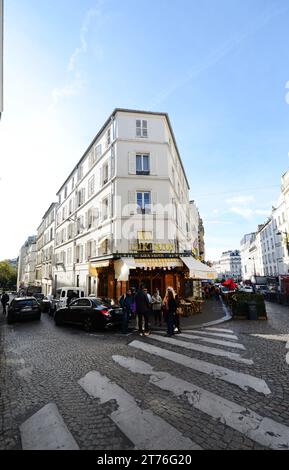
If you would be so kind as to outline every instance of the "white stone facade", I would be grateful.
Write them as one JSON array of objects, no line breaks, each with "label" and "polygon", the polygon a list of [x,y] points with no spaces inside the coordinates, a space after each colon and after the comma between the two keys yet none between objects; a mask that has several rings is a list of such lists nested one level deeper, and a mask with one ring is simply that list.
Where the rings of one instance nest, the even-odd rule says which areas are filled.
[{"label": "white stone facade", "polygon": [[55,227],[55,218],[57,203],[52,203],[44,215],[41,223],[37,230],[37,246],[36,269],[36,277],[35,284],[41,288],[42,293],[48,295],[52,293],[52,283],[53,285],[52,269],[54,258]]},{"label": "white stone facade", "polygon": [[25,243],[21,248],[19,256],[18,264],[17,287],[17,291],[20,288],[26,288],[30,286],[35,286],[36,268],[36,236],[29,236]]},{"label": "white stone facade", "polygon": [[230,250],[222,253],[220,260],[216,263],[214,263],[214,268],[217,270],[218,278],[225,279],[233,279],[237,281],[241,279],[242,274],[241,273],[241,258],[239,250]]},{"label": "white stone facade", "polygon": [[196,223],[189,200],[189,186],[179,154],[168,116],[165,114],[116,109],[111,115],[58,192],[59,202],[56,210],[55,261],[53,276],[55,286],[76,285],[85,288],[87,293],[95,292],[97,279],[91,277],[89,270],[89,263],[109,259],[115,254],[132,254],[138,251],[141,243],[143,251],[163,253],[191,252],[195,242],[196,232]]},{"label": "white stone facade", "polygon": [[252,233],[244,236],[241,242],[242,274],[244,280],[250,280],[254,274],[258,276],[276,277],[289,274],[289,254],[288,250],[289,246],[289,169],[282,177],[281,193],[277,203],[277,207],[273,207],[271,214],[267,221],[263,224],[258,226],[257,232]]}]

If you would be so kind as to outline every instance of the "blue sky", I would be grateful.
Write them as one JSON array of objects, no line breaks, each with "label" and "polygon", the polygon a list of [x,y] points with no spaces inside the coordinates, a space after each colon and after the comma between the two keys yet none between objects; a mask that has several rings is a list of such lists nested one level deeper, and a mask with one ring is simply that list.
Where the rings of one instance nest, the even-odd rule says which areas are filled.
[{"label": "blue sky", "polygon": [[207,259],[217,259],[225,249],[237,249],[243,234],[253,231],[268,215],[280,192],[280,177],[288,169],[289,133],[289,90],[285,87],[289,80],[289,4],[287,0],[169,0],[149,0],[137,3],[133,0],[56,0],[5,0],[4,112],[0,125],[0,210],[6,224],[0,236],[0,259],[17,256],[20,248],[27,236],[34,233],[57,190],[83,153],[102,124],[115,107],[122,107],[168,112],[191,187],[191,198],[196,201],[205,225]]}]

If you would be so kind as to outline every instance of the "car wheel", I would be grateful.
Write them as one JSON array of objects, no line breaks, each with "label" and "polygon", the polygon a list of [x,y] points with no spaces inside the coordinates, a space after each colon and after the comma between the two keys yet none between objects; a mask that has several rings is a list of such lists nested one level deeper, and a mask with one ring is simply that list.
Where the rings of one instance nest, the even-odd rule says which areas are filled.
[{"label": "car wheel", "polygon": [[54,318],[54,319],[56,326],[60,326],[64,323],[63,322],[60,316],[59,315],[55,315]]},{"label": "car wheel", "polygon": [[83,325],[85,331],[88,332],[92,331],[93,327],[93,325],[92,321],[90,317],[86,317],[88,318],[85,318]]}]

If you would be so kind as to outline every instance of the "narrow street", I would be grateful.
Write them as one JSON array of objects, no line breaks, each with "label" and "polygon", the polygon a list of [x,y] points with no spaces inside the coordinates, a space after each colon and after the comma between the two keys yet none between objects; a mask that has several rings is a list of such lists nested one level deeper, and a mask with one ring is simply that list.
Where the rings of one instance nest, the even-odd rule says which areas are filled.
[{"label": "narrow street", "polygon": [[124,336],[116,332],[90,333],[71,327],[56,327],[49,315],[43,314],[41,321],[7,325],[0,312],[1,357],[0,372],[1,393],[0,410],[1,418],[0,449],[49,449],[53,448],[106,450],[147,449],[289,449],[289,365],[286,361],[289,341],[289,310],[285,307],[267,303],[268,321],[228,321],[218,325],[187,329],[173,338],[164,337],[164,331],[155,331],[149,337],[141,338],[134,332]]}]

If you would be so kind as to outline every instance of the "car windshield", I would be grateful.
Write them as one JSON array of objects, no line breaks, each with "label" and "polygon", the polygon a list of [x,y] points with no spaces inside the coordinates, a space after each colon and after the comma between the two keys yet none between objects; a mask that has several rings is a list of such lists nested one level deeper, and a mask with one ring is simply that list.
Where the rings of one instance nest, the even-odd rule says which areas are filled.
[{"label": "car windshield", "polygon": [[68,290],[67,293],[67,297],[77,297],[78,299],[79,295],[79,291],[75,290]]}]

